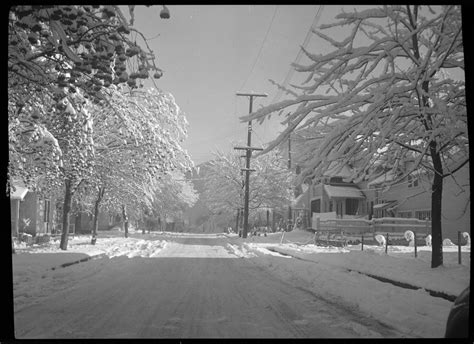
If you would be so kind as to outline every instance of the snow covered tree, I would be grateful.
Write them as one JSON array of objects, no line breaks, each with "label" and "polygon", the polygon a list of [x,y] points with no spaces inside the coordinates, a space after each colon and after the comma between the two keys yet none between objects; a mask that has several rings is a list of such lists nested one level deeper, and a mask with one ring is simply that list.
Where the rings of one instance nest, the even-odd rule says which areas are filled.
[{"label": "snow covered tree", "polygon": [[[37,188],[39,179],[44,189],[64,184],[63,233],[60,247],[66,250],[69,214],[72,198],[80,183],[90,175],[94,153],[90,115],[86,109],[89,101],[100,104],[107,96],[105,90],[113,85],[127,84],[133,90],[142,85],[140,80],[147,79],[152,72],[154,78],[160,78],[163,72],[155,66],[154,56],[142,34],[132,28],[134,7],[130,6],[130,26],[125,18],[118,6],[15,6],[10,8],[8,27],[9,154],[9,178],[21,178],[29,187]],[[137,36],[132,40],[131,31]],[[142,45],[136,42],[142,37]]]},{"label": "snow covered tree", "polygon": [[[307,65],[295,65],[295,70],[308,75],[304,82],[288,92],[293,98],[270,105],[242,118],[242,121],[261,120],[274,112],[291,111],[285,123],[290,123],[289,127],[266,148],[267,152],[283,140],[296,128],[307,128],[317,134],[324,133],[324,139],[315,144],[308,140],[309,149],[301,178],[318,178],[332,161],[352,162],[355,168],[353,179],[365,178],[379,165],[395,172],[408,161],[415,161],[393,183],[399,182],[416,169],[430,170],[432,177],[432,268],[443,265],[442,245],[441,208],[443,180],[468,163],[469,155],[464,75],[464,62],[460,6],[384,6],[378,8],[339,14],[335,23],[320,27],[320,31],[314,31],[319,37],[332,46],[333,50],[325,54],[314,54],[304,50],[311,63]],[[350,28],[345,38],[339,41],[333,38],[343,28]]]},{"label": "snow covered tree", "polygon": [[[225,214],[229,220],[234,216],[236,209],[244,208],[244,187],[245,177],[240,170],[243,166],[238,154],[234,153],[225,154],[223,153],[215,153],[215,158],[210,162],[209,171],[206,175],[205,186],[205,190],[201,197],[214,215],[221,215]],[[250,178],[249,207],[250,213],[255,214],[259,209],[266,208],[282,208],[288,205],[291,199],[291,190],[293,179],[291,172],[287,168],[285,163],[279,154],[275,151],[268,154],[260,156],[256,159],[252,159],[252,168],[257,170],[251,173]]]},{"label": "snow covered tree", "polygon": [[[10,177],[17,177],[24,180],[27,186],[34,187],[33,179],[37,179],[35,166],[48,166],[44,180],[54,180],[50,176],[58,173],[59,166],[55,166],[54,161],[58,162],[61,153],[56,138],[52,135],[43,119],[45,112],[52,108],[55,114],[60,115],[70,102],[71,108],[80,108],[89,98],[98,101],[103,99],[103,90],[113,84],[127,84],[133,88],[138,87],[137,81],[148,77],[151,71],[154,77],[159,78],[163,72],[155,66],[154,55],[148,47],[142,48],[137,41],[142,35],[131,27],[133,20],[133,6],[129,6],[131,15],[130,26],[118,6],[95,6],[14,6],[10,8],[8,27],[8,74],[9,150],[10,154],[9,171]],[[80,114],[70,120],[80,123],[85,121]],[[29,148],[25,150],[19,146],[25,142],[29,144]],[[130,32],[136,33],[136,38],[131,40]],[[81,94],[76,105],[76,93]],[[35,152],[42,154],[33,153],[31,145],[36,146]]]},{"label": "snow covered tree", "polygon": [[101,202],[105,201],[105,207],[110,210],[120,211],[125,219],[128,217],[126,209],[134,211],[136,217],[140,217],[141,209],[151,209],[153,205],[154,191],[170,171],[179,170],[185,171],[193,165],[191,160],[181,145],[187,134],[187,121],[171,94],[156,89],[136,90],[129,93],[120,88],[116,90],[108,90],[108,99],[102,105],[96,106],[93,112],[93,119],[95,124],[94,139],[96,154],[94,168],[94,175],[90,182],[95,188],[97,196],[94,207],[95,216],[92,241],[95,242],[97,227],[97,216]]},{"label": "snow covered tree", "polygon": [[[72,92],[79,87],[86,96],[95,98],[100,90],[113,84],[127,83],[131,87],[138,88],[137,79],[147,79],[151,71],[156,79],[162,76],[162,71],[156,67],[154,53],[147,47],[143,48],[136,40],[142,38],[142,45],[148,45],[142,34],[131,27],[118,6],[107,5],[79,6],[46,6],[15,6],[10,8],[9,17],[9,33],[8,66],[9,75],[14,74],[18,79],[14,81],[20,84],[28,82],[38,87],[50,89],[56,87],[68,89]],[[134,23],[133,10],[134,6],[130,6],[131,23]],[[136,69],[127,71],[127,62]],[[133,32],[137,38],[130,37]]]},{"label": "snow covered tree", "polygon": [[182,215],[183,211],[192,206],[196,203],[198,196],[190,181],[185,179],[184,174],[180,171],[174,171],[161,177],[153,191],[152,211],[150,213],[151,216],[156,219],[160,219],[162,226],[166,223],[166,218],[169,217],[178,218]]},{"label": "snow covered tree", "polygon": [[[63,234],[61,238],[61,248],[66,249],[69,224],[69,213],[71,208],[72,198],[79,185],[91,172],[94,153],[92,135],[92,124],[89,112],[82,104],[84,99],[79,91],[67,97],[56,98],[56,93],[50,94],[46,92],[34,92],[28,97],[26,103],[22,101],[23,90],[18,87],[10,91],[11,97],[8,102],[16,104],[9,109],[9,157],[10,161],[9,172],[11,178],[21,178],[27,186],[38,191],[49,192],[56,188],[64,186],[63,223]],[[24,86],[24,91],[28,90],[29,86]]]}]

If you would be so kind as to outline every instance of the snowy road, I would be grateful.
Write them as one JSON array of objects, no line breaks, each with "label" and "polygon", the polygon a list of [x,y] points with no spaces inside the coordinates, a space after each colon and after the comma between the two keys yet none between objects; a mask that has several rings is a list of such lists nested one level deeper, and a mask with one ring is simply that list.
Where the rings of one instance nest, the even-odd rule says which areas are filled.
[{"label": "snowy road", "polygon": [[[259,261],[260,257],[240,259],[228,249],[226,238],[176,238],[152,258],[128,257],[102,258],[71,266],[57,271],[54,277],[64,279],[62,289],[55,289],[54,294],[48,292],[48,284],[42,285],[42,294],[35,299],[35,303],[22,305],[15,310],[15,330],[17,338],[170,338],[210,337],[229,338],[259,337],[270,338],[295,337],[318,338],[343,337],[397,337],[401,335],[371,318],[367,318],[334,303],[325,301],[313,291],[306,290],[294,280],[283,280],[270,273]],[[286,258],[272,257],[274,264]]]}]

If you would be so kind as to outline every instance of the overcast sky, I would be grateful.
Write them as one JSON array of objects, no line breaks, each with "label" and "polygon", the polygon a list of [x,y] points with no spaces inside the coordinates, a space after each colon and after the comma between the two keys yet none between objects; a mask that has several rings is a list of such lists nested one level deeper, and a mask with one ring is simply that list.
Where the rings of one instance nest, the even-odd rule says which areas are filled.
[{"label": "overcast sky", "polygon": [[[303,43],[320,7],[319,5],[306,6],[300,5],[195,5],[189,6],[177,5],[168,7],[171,15],[171,19],[160,19],[159,14],[163,6],[136,6],[134,27],[150,38],[149,45],[156,55],[158,66],[164,70],[164,76],[156,82],[158,87],[173,94],[177,103],[184,112],[189,123],[188,138],[183,146],[196,164],[210,159],[214,150],[226,152],[232,150],[232,141],[247,142],[247,125],[238,119],[249,112],[249,97],[239,97],[234,93],[251,91],[268,94],[268,98],[256,98],[253,109],[270,104],[277,94],[277,88],[269,82],[270,78],[280,83],[284,80]],[[282,119],[277,117],[261,125],[254,123],[252,145],[261,146],[276,136],[281,129],[279,123]],[[333,21],[342,6],[323,6],[317,25]],[[308,46],[311,52],[316,49],[313,37]],[[123,12],[128,18],[128,9]],[[296,73],[293,80],[298,79]]]}]

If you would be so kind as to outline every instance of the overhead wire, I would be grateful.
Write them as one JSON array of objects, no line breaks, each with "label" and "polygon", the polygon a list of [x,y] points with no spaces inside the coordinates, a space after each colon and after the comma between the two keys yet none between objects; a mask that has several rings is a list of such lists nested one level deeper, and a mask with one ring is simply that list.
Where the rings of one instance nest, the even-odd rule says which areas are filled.
[{"label": "overhead wire", "polygon": [[[300,60],[303,55],[303,48],[306,49],[312,34],[313,29],[315,29],[322,13],[324,6],[320,5],[316,13],[311,26],[308,31],[302,45],[299,50],[295,60],[294,60],[293,64],[297,64]],[[290,81],[292,77],[295,70],[291,65],[290,68],[281,86],[286,87]],[[279,88],[275,96],[270,104],[272,104],[278,101],[283,93],[283,89]]]},{"label": "overhead wire", "polygon": [[257,55],[255,59],[252,67],[246,79],[239,89],[240,91],[244,87],[247,82],[252,74],[255,67],[259,59],[267,38],[272,26],[277,12],[278,6],[279,5],[275,6],[274,12],[270,23],[268,27],[265,35],[260,46],[260,48]]}]

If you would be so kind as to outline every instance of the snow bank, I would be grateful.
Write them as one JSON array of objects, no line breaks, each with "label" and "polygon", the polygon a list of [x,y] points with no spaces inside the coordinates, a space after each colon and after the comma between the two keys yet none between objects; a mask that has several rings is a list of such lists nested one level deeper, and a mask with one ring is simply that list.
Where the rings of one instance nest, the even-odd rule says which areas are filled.
[{"label": "snow bank", "polygon": [[[388,254],[385,254],[385,247],[364,245],[364,252],[359,245],[349,246],[345,248],[316,246],[311,244],[299,245],[292,243],[278,243],[273,242],[247,243],[242,244],[259,255],[258,261],[282,279],[294,281],[296,285],[305,285],[309,290],[313,290],[328,300],[367,314],[399,330],[407,337],[415,337],[436,338],[443,337],[447,318],[453,302],[431,296],[425,289],[438,291],[455,297],[470,284],[470,247],[462,246],[462,265],[458,264],[457,246],[443,247],[444,259],[443,266],[431,269],[431,247],[427,246],[418,247],[418,257],[414,258],[414,248],[409,246],[388,246]],[[363,273],[386,278],[422,288],[417,290],[403,288],[371,278]],[[275,252],[301,259],[280,259],[276,265],[273,256]]]},{"label": "snow bank", "polygon": [[[278,264],[267,264],[268,269],[283,279],[292,281],[297,285],[306,285],[307,289],[315,291],[325,299],[329,301],[351,309],[356,312],[360,312],[371,315],[375,319],[394,327],[408,337],[419,337],[434,338],[443,336],[446,320],[452,303],[443,299],[433,297],[423,290],[411,290],[384,283],[356,272],[349,272],[344,268],[298,260],[280,259]],[[330,254],[333,258],[340,255]]]},{"label": "snow bank", "polygon": [[256,257],[257,255],[251,251],[247,250],[244,246],[240,246],[231,244],[227,244],[226,247],[231,253],[238,257],[243,258],[247,258]]},{"label": "snow bank", "polygon": [[[15,243],[15,249],[18,254],[25,253],[59,253],[63,254],[74,253],[81,253],[90,256],[94,256],[104,254],[110,258],[121,256],[126,256],[130,258],[135,257],[156,257],[160,250],[164,248],[167,242],[158,240],[148,240],[132,238],[99,238],[94,245],[90,244],[91,240],[91,236],[77,236],[68,240],[68,248],[66,252],[59,248],[59,239],[57,238],[52,240],[46,244],[27,246]],[[58,261],[62,259],[58,256]]]}]

